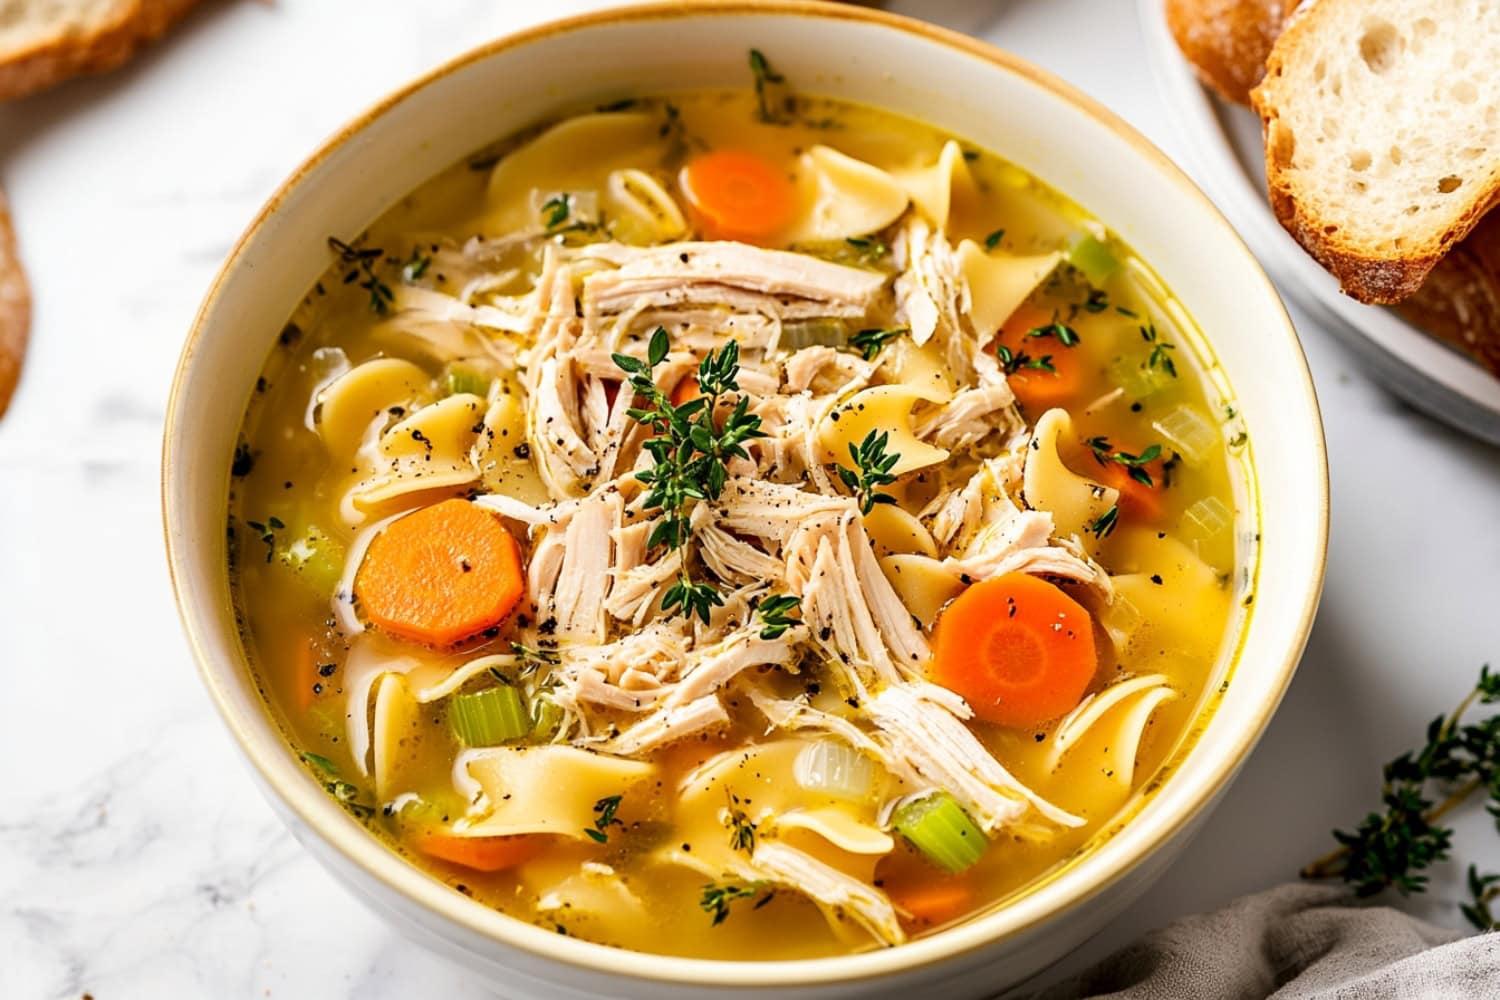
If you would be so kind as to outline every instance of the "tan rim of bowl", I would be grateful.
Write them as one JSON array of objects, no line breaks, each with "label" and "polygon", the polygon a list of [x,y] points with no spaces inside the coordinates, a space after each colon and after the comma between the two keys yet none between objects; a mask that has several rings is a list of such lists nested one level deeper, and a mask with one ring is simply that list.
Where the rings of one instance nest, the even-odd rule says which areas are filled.
[{"label": "tan rim of bowl", "polygon": [[[278,735],[273,741],[249,730],[235,712],[233,685],[209,653],[214,614],[183,588],[188,551],[173,544],[174,528],[182,518],[169,497],[177,459],[178,403],[206,317],[250,240],[309,172],[383,113],[409,95],[475,61],[558,34],[604,24],[730,15],[767,14],[874,24],[921,37],[1021,76],[1075,105],[1130,144],[1225,230],[1241,259],[1229,263],[1257,276],[1275,302],[1280,302],[1254,257],[1211,203],[1169,159],[1104,106],[1051,75],[986,43],[913,19],[860,7],[803,0],[682,0],[609,9],[541,25],[491,41],[440,66],[383,99],[334,134],[280,186],[235,245],[213,283],[190,329],[173,382],[166,412],[162,475],[166,545],[175,598],[199,671],[222,717],[264,781],[313,831],[383,886],[470,932],[552,960],[619,977],[709,987],[794,987],[871,979],[942,962],[992,944],[1069,912],[1111,887],[1200,814],[1253,748],[1286,691],[1308,636],[1321,589],[1326,560],[1328,505],[1327,461],[1320,426],[1314,444],[1319,466],[1316,572],[1268,698],[1228,750],[1200,774],[1190,802],[1175,813],[1152,818],[1155,828],[1148,837],[1137,823],[1111,840],[1132,842],[1114,869],[1065,887],[1051,907],[1028,905],[1038,894],[1023,895],[1001,909],[896,948],[828,958],[762,962],[702,960],[634,952],[563,937],[505,915],[461,895],[415,867],[382,844],[317,786]],[[1301,394],[1315,416],[1319,413],[1311,377],[1290,319],[1278,305],[1280,324],[1262,335],[1283,337],[1300,362]],[[1056,891],[1063,877],[1046,886]]]}]

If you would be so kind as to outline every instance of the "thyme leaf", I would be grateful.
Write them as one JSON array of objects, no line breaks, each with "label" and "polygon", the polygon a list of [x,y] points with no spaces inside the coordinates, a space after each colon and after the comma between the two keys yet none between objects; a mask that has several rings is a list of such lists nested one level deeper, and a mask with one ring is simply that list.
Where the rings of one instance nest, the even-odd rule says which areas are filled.
[{"label": "thyme leaf", "polygon": [[858,350],[866,361],[872,361],[889,342],[899,336],[909,333],[909,329],[905,327],[897,328],[871,329],[860,330],[850,338],[850,345]]},{"label": "thyme leaf", "polygon": [[900,458],[899,453],[886,453],[889,432],[871,430],[858,446],[851,443],[848,448],[854,464],[852,469],[839,464],[834,467],[838,477],[858,499],[861,513],[868,514],[878,504],[895,502],[894,496],[878,491],[878,487],[894,483],[898,477],[890,473]]},{"label": "thyme leaf", "polygon": [[793,613],[800,610],[800,598],[792,595],[770,595],[761,600],[755,610],[763,625],[760,637],[767,640],[777,639],[792,627],[802,623],[800,617],[793,617]]}]

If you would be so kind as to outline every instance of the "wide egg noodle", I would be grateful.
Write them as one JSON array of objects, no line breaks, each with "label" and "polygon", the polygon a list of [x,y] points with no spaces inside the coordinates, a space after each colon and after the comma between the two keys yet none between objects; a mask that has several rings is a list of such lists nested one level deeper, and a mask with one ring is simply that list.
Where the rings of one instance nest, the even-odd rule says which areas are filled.
[{"label": "wide egg noodle", "polygon": [[595,804],[610,796],[627,794],[656,774],[655,764],[611,756],[565,745],[478,748],[468,751],[462,765],[484,791],[484,802],[480,814],[456,824],[453,833],[466,837],[501,836],[529,833],[544,833],[584,840],[597,819]]},{"label": "wide egg noodle", "polygon": [[1052,514],[1056,532],[1060,536],[1083,536],[1118,500],[1118,491],[1092,481],[1076,473],[1065,464],[1059,452],[1059,443],[1074,439],[1072,418],[1064,409],[1054,408],[1044,413],[1036,425],[1027,453],[1023,482],[1028,505]]},{"label": "wide egg noodle", "polygon": [[916,437],[912,429],[911,410],[920,402],[940,403],[947,400],[945,395],[931,388],[895,384],[877,386],[862,390],[832,411],[819,426],[819,438],[827,460],[848,466],[852,464],[850,447],[857,448],[871,432],[888,434],[885,452],[901,456],[889,472],[897,476],[944,462],[948,457],[949,451],[928,444]]},{"label": "wide egg noodle", "polygon": [[906,190],[887,172],[820,143],[812,147],[798,158],[797,183],[805,209],[786,236],[790,242],[829,242],[864,236],[883,229],[901,216],[910,201]]}]

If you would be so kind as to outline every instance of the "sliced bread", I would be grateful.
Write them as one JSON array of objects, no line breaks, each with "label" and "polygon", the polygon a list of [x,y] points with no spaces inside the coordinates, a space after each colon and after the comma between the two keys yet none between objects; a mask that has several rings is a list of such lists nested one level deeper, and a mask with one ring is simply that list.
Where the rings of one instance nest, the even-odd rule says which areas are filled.
[{"label": "sliced bread", "polygon": [[1238,104],[1249,104],[1249,92],[1262,78],[1269,53],[1300,0],[1164,0],[1166,21],[1175,41],[1202,81],[1225,99]]},{"label": "sliced bread", "polygon": [[159,37],[199,1],[195,0],[0,0],[0,100],[24,96],[81,74],[105,72],[123,64],[137,49]]},{"label": "sliced bread", "polygon": [[0,417],[5,413],[18,381],[28,337],[30,320],[30,296],[25,276],[20,264],[4,192],[0,190]]},{"label": "sliced bread", "polygon": [[1433,266],[1472,229],[1500,195],[1500,30],[1500,3],[1488,0],[1316,0],[1299,11],[1272,49],[1264,79],[1251,96],[1264,125],[1269,196],[1280,223],[1358,300],[1371,303],[1396,303],[1416,292]]}]

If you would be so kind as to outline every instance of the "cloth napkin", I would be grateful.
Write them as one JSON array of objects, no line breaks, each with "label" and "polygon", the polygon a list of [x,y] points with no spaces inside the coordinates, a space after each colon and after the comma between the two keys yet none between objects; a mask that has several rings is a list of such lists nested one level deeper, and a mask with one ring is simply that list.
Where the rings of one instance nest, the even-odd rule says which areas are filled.
[{"label": "cloth napkin", "polygon": [[1500,998],[1500,932],[1465,938],[1387,907],[1361,904],[1340,886],[1289,884],[1238,900],[1219,912],[1183,918],[1120,950],[1086,972],[1032,995],[1034,1000],[1080,1000],[1085,997],[1124,1000],[1177,1000],[1183,998],[1226,1000],[1444,1000],[1452,998]]}]

